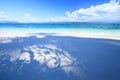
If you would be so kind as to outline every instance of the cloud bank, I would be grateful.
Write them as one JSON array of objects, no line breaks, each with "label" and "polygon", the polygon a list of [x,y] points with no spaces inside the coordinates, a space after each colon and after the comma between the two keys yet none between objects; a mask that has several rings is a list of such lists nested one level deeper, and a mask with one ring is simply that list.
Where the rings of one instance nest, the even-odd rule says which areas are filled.
[{"label": "cloud bank", "polygon": [[104,22],[119,22],[120,20],[120,2],[119,4],[120,1],[112,0],[108,3],[106,3],[94,6],[91,5],[89,8],[81,8],[75,11],[71,12],[67,11],[66,13],[68,21],[73,21],[88,22],[96,22],[97,21],[102,22],[106,21]]},{"label": "cloud bank", "polygon": [[[91,5],[90,7],[86,8],[81,8],[77,10],[73,11],[72,12],[68,11],[65,12],[66,16],[51,17],[45,18],[41,18],[38,16],[34,16],[29,13],[25,12],[24,14],[25,15],[19,18],[21,19],[16,19],[16,21],[23,22],[120,22],[120,1],[118,0],[110,0],[110,2],[102,4],[96,5]],[[14,20],[14,18],[12,19],[13,18],[9,15],[7,14],[9,13],[1,12],[0,13],[0,21],[3,20]]]}]

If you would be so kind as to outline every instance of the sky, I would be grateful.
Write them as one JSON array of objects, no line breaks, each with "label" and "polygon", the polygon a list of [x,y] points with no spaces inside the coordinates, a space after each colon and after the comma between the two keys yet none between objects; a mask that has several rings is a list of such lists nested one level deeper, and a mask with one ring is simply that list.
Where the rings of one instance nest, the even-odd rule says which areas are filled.
[{"label": "sky", "polygon": [[73,22],[120,22],[120,0],[0,0],[0,21],[9,21],[26,22],[70,22],[68,21]]}]

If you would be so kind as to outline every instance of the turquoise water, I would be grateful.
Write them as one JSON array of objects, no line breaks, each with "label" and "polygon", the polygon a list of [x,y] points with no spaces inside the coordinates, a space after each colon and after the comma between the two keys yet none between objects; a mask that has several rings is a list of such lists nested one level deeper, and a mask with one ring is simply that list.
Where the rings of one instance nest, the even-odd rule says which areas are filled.
[{"label": "turquoise water", "polygon": [[120,24],[116,23],[0,23],[0,28],[9,28],[7,27],[12,28],[65,28],[63,29],[67,28],[82,29],[89,29],[87,28],[92,29],[98,29],[113,30],[120,30]]},{"label": "turquoise water", "polygon": [[65,31],[74,32],[85,32],[83,31],[88,32],[101,32],[120,33],[120,24],[118,23],[80,23],[74,22],[76,23],[0,23],[0,28],[4,30],[5,29],[9,30],[13,29],[11,30],[15,29],[20,30],[24,30],[28,31],[27,30],[31,31],[36,30],[42,32],[40,31],[44,32],[51,31],[49,32],[54,31],[60,31],[67,32]]}]

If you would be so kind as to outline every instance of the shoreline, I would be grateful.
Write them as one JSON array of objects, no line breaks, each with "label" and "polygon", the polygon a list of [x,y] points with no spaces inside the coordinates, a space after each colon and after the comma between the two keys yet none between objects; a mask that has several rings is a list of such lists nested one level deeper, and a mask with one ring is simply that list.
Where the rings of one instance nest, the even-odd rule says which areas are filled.
[{"label": "shoreline", "polygon": [[[49,34],[56,36],[69,36],[73,37],[88,38],[98,38],[107,39],[120,40],[120,33],[118,29],[118,31],[116,30],[110,31],[112,32],[105,30],[107,31],[101,30],[96,30],[98,29],[94,30],[95,29],[87,30],[88,29],[84,30],[86,29],[81,30],[83,29],[78,30],[74,29],[69,30],[65,29],[67,30],[59,29],[36,29],[32,28],[34,29],[30,28],[26,29],[22,28],[15,28],[17,29],[13,28],[6,28],[8,29],[4,28],[1,28],[0,33],[0,38],[4,37],[4,38],[8,37],[12,38],[19,37],[24,37],[35,36],[40,38],[45,37],[42,33]],[[52,33],[54,34],[51,34]]]}]

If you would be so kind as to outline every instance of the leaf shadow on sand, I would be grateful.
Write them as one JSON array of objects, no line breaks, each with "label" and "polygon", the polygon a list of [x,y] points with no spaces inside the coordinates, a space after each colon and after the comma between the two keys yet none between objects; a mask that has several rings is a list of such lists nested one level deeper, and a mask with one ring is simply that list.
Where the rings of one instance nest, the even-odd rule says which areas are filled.
[{"label": "leaf shadow on sand", "polygon": [[[38,35],[43,35],[46,37],[40,38],[35,36],[23,37],[19,37],[12,39],[12,42],[6,43],[0,43],[0,80],[10,80],[58,80],[119,80],[120,78],[119,73],[120,75],[120,62],[119,64],[120,58],[120,41],[118,40],[103,39],[87,38],[83,38],[67,36],[58,36],[53,33],[51,34],[44,33],[36,34]],[[48,51],[45,52],[47,53],[43,53],[45,56],[53,51],[56,54],[51,60],[44,59],[47,61],[42,63],[37,57],[34,61],[35,52],[33,52],[34,47],[35,48],[41,50],[43,49]],[[20,54],[25,52],[27,51],[30,55],[30,59],[31,57],[30,63],[28,62],[24,62],[24,60],[29,61],[24,58],[23,57],[21,61],[18,56],[17,58],[16,55],[16,51]],[[54,61],[56,60],[60,60],[53,63],[48,61]],[[68,62],[64,63],[64,59],[69,61]],[[13,59],[12,58],[10,62],[11,54],[12,54]],[[13,50],[14,54],[13,55],[12,52]]]}]

